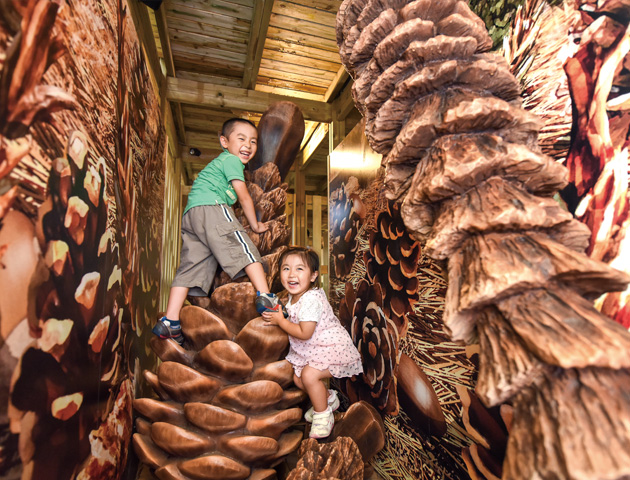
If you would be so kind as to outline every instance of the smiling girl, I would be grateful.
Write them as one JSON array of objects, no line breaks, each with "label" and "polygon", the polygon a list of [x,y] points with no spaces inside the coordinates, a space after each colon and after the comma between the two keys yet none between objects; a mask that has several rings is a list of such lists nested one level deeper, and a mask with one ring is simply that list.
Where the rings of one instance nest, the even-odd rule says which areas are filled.
[{"label": "smiling girl", "polygon": [[334,425],[333,411],[339,407],[339,401],[335,392],[326,388],[323,380],[331,377],[340,378],[347,377],[361,373],[363,369],[360,356],[349,335],[334,314],[323,290],[319,288],[319,257],[313,250],[301,247],[291,247],[280,256],[280,278],[283,286],[289,294],[289,301],[286,307],[289,318],[285,318],[282,312],[266,312],[262,314],[268,325],[277,325],[289,335],[290,350],[286,358],[293,366],[295,384],[309,395],[313,408],[306,413],[305,417],[309,422],[312,416],[311,438],[325,438],[330,434]]}]

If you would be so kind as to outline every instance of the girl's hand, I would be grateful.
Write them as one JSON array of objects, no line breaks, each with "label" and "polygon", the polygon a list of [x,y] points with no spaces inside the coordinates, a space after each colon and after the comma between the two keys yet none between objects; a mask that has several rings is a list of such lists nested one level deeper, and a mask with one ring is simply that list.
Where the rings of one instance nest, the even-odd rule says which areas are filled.
[{"label": "girl's hand", "polygon": [[282,311],[279,311],[275,312],[265,312],[261,314],[261,315],[265,321],[266,321],[264,325],[266,326],[279,325],[279,324],[284,318]]},{"label": "girl's hand", "polygon": [[256,225],[250,225],[254,233],[258,233],[259,234],[264,232],[267,231],[269,227],[264,223],[260,222],[256,222]]}]

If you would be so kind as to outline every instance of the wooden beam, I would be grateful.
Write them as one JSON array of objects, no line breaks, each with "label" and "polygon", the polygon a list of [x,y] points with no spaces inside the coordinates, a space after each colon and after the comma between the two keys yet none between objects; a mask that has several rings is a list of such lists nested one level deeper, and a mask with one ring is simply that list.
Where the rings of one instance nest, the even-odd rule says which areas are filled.
[{"label": "wooden beam", "polygon": [[353,82],[349,82],[343,90],[339,96],[333,103],[333,112],[335,112],[335,115],[338,120],[345,120],[345,119],[355,107],[354,100],[352,96],[352,86]]},{"label": "wooden beam", "polygon": [[347,80],[349,76],[345,68],[341,66],[332,82],[328,88],[324,96],[324,101],[327,102],[334,100],[337,94],[344,85]]},{"label": "wooden beam", "polygon": [[214,150],[214,156],[218,155],[221,151],[221,147],[218,136],[215,134],[208,134],[190,131],[186,135],[185,142],[187,146],[200,149],[204,153],[209,153],[212,155]]},{"label": "wooden beam", "polygon": [[317,195],[312,197],[313,225],[313,232],[312,230],[313,242],[312,247],[318,254],[321,260],[323,255],[322,248],[322,197]]},{"label": "wooden beam", "polygon": [[293,231],[293,243],[297,245],[306,246],[306,180],[304,171],[298,169],[295,173],[295,207]]},{"label": "wooden beam", "polygon": [[343,120],[334,119],[331,125],[329,132],[329,153],[334,151],[334,150],[341,142],[345,138],[346,134],[346,123],[345,119]]},{"label": "wooden beam", "polygon": [[[167,74],[169,76],[176,77],[176,72],[173,58],[169,32],[167,21],[165,13],[165,8],[158,8],[155,12],[156,24],[165,62]],[[174,109],[175,113],[174,117],[178,138],[180,143],[185,143],[185,126],[183,117],[182,108],[180,103],[174,103]]]},{"label": "wooden beam", "polygon": [[309,141],[302,151],[301,168],[305,168],[308,164],[313,154],[319,147],[323,141],[327,137],[329,130],[329,123],[321,123],[317,128],[311,137]]},{"label": "wooden beam", "polygon": [[324,102],[304,99],[261,92],[235,87],[222,86],[169,77],[167,77],[167,100],[196,105],[204,105],[223,108],[228,110],[237,109],[253,112],[263,113],[271,104],[280,101],[289,101],[295,103],[301,110],[305,119],[328,123],[332,121],[332,106]]},{"label": "wooden beam", "polygon": [[313,133],[319,124],[316,122],[305,122],[305,132],[300,146],[300,150],[304,148],[304,147],[310,139]]},{"label": "wooden beam", "polygon": [[253,17],[250,29],[250,35],[248,43],[248,49],[243,78],[242,87],[248,89],[253,89],[257,79],[266,37],[274,1],[272,0],[259,0],[254,3],[254,8]]},{"label": "wooden beam", "polygon": [[326,177],[328,172],[327,171],[327,164],[320,162],[311,161],[308,166],[307,171],[308,176],[315,176]]}]

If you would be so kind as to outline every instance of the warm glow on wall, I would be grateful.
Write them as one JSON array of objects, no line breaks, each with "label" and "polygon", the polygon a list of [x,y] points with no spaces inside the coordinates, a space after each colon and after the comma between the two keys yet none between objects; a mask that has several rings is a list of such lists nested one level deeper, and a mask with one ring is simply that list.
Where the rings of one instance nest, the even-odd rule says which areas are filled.
[{"label": "warm glow on wall", "polygon": [[330,155],[330,166],[331,170],[363,170],[370,171],[378,169],[381,163],[381,155],[370,151],[362,151],[350,152],[346,151],[332,152]]}]

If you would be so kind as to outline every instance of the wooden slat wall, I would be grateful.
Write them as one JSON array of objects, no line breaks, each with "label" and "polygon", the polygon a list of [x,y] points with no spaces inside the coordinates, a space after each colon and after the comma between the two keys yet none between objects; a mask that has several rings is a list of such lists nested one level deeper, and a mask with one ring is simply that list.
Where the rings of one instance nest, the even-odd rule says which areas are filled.
[{"label": "wooden slat wall", "polygon": [[[227,87],[245,87],[262,92],[309,100],[330,102],[331,88],[338,88],[341,66],[335,36],[335,17],[342,0],[165,0],[162,6],[163,23],[167,25],[169,44],[165,51],[157,52],[162,56],[170,55],[174,72],[168,74],[180,79]],[[260,114],[208,105],[197,105],[181,102],[178,107],[184,128],[179,142],[186,153],[192,146],[202,151],[202,157],[184,156],[186,182],[191,182],[194,177],[209,161],[221,151],[217,134],[223,122],[233,116],[244,116],[256,122]],[[310,192],[321,194],[325,191],[328,149],[325,144],[311,152],[307,169],[306,186]],[[307,122],[307,138],[320,124]]]},{"label": "wooden slat wall", "polygon": [[293,95],[313,99],[322,99],[340,68],[340,62],[335,37],[335,16],[341,1],[308,1],[294,2],[275,0],[268,30],[258,78],[257,90],[272,92],[276,89],[286,95]]},{"label": "wooden slat wall", "polygon": [[236,79],[242,78],[247,54],[247,45],[252,18],[253,6],[251,1],[241,0],[224,1],[220,0],[168,0],[165,5],[167,22],[169,26],[172,52],[177,72],[186,71],[220,76]]}]

